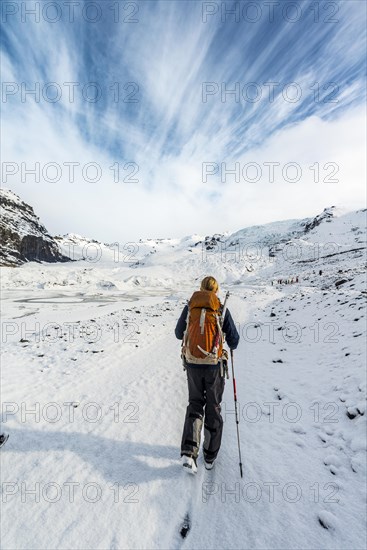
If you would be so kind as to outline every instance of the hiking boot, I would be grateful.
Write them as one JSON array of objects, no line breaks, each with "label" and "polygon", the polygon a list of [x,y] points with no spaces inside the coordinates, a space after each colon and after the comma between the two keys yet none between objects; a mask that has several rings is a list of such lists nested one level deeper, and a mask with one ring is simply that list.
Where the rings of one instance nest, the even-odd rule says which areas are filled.
[{"label": "hiking boot", "polygon": [[188,472],[192,474],[196,474],[197,472],[197,463],[195,458],[186,455],[182,455],[182,464],[183,468],[187,470]]},{"label": "hiking boot", "polygon": [[204,459],[204,463],[206,470],[211,470],[214,466],[214,462],[216,461],[208,462]]}]

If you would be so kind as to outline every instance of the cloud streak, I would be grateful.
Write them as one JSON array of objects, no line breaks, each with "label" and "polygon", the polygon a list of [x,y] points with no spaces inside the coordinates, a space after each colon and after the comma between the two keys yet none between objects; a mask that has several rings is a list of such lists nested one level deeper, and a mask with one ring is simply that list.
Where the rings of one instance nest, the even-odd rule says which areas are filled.
[{"label": "cloud streak", "polygon": [[[3,104],[3,160],[26,164],[79,162],[76,182],[70,182],[68,171],[63,169],[61,179],[53,184],[41,177],[38,184],[28,175],[22,183],[20,170],[4,184],[34,205],[52,232],[74,231],[106,239],[137,239],[142,236],[216,231],[286,217],[310,214],[336,200],[356,206],[363,201],[364,172],[358,168],[363,157],[363,133],[359,130],[365,96],[364,54],[366,41],[364,25],[365,3],[354,1],[317,3],[297,2],[297,11],[274,5],[274,20],[270,19],[268,2],[257,2],[258,11],[244,11],[247,2],[119,2],[119,21],[109,2],[79,2],[72,19],[66,2],[54,2],[60,9],[42,14],[42,2],[19,2],[16,14],[3,11],[2,66],[3,94],[15,87]],[[268,161],[304,163],[306,158],[308,163],[344,160],[344,179],[332,188],[315,187],[307,174],[294,190],[287,181],[278,181],[276,194],[269,187],[265,173],[257,185],[223,181],[213,177],[205,185],[202,180],[202,165],[206,162],[229,165]],[[81,167],[93,161],[101,165],[102,179],[94,184],[82,178]],[[22,5],[41,5],[40,17],[22,14]],[[110,215],[97,230],[95,217],[102,208]],[[139,167],[136,183],[129,182],[129,162]],[[40,85],[40,101],[24,94],[25,88],[32,89]],[[339,147],[329,146],[319,138],[321,134],[331,141],[337,136]],[[114,182],[114,163],[120,164],[121,183]],[[351,151],[348,144],[355,133],[362,139]],[[239,14],[223,13],[223,4],[227,10],[240,8]],[[89,102],[96,90],[102,93],[98,101]],[[49,101],[60,89],[62,94],[58,101]],[[276,146],[280,141],[287,149],[288,156]],[[100,21],[88,21],[100,10]],[[251,19],[262,13],[257,22],[246,20],[244,13]],[[298,196],[304,197],[301,209],[297,203]],[[220,221],[214,218],[221,205]],[[211,91],[203,102],[203,90]],[[231,205],[241,209],[234,215]],[[60,21],[49,22],[59,14]]]}]

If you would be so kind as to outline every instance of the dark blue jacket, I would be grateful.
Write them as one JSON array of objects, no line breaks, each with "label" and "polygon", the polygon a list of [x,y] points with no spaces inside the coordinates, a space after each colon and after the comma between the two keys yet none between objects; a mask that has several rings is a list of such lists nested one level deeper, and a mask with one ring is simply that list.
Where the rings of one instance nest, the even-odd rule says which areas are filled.
[{"label": "dark blue jacket", "polygon": [[[238,345],[239,341],[239,335],[229,310],[227,308],[226,310],[223,324],[222,329],[225,334],[226,342],[230,349],[236,349]],[[186,329],[186,321],[188,310],[188,305],[186,305],[183,310],[179,319],[176,326],[175,331],[176,338],[182,340]],[[187,363],[187,366],[196,367],[210,367],[210,365],[204,365],[197,364]]]}]

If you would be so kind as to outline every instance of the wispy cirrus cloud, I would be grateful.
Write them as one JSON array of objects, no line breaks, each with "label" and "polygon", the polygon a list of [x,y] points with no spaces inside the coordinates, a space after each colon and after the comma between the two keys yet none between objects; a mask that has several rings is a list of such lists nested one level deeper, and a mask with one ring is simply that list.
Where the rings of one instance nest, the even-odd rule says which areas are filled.
[{"label": "wispy cirrus cloud", "polygon": [[[108,240],[214,231],[282,218],[309,215],[330,203],[341,202],[356,208],[364,199],[364,171],[362,166],[364,139],[360,123],[364,114],[365,86],[365,3],[352,0],[348,2],[318,2],[318,15],[307,1],[297,2],[299,20],[292,22],[298,13],[274,7],[274,21],[270,17],[264,2],[257,2],[262,16],[253,24],[243,16],[243,2],[238,22],[235,15],[222,14],[223,3],[228,10],[236,6],[235,2],[120,2],[119,22],[107,2],[94,2],[102,12],[99,22],[87,21],[98,13],[87,0],[75,8],[73,22],[64,2],[59,2],[60,21],[48,21],[58,13],[50,11],[38,21],[30,14],[22,23],[22,3],[31,8],[35,2],[18,3],[20,9],[14,14],[3,11],[2,66],[3,93],[14,85],[3,104],[2,160],[30,166],[55,162],[63,168],[59,182],[51,183],[41,176],[38,184],[28,175],[21,182],[21,169],[4,184],[33,204],[52,232],[76,231]],[[272,188],[263,162],[297,162],[303,169],[302,179],[294,185],[280,177]],[[333,186],[316,183],[306,163],[338,162],[343,178]],[[239,163],[242,169],[247,162],[257,162],[263,169],[261,180],[254,182],[227,177],[223,183],[221,162],[229,169]],[[81,168],[91,162],[100,164],[102,177],[97,183],[86,182]],[[219,172],[203,181],[203,163],[216,163]],[[23,93],[38,83],[42,92],[39,101]],[[63,163],[77,162],[75,181],[70,181],[70,172]],[[98,230],[95,219],[102,208],[109,213]],[[114,182],[116,162],[120,169],[120,183]],[[102,95],[96,102],[88,101],[97,91]],[[61,89],[62,96],[56,101],[51,100]],[[220,219],[215,215],[221,206]]]}]

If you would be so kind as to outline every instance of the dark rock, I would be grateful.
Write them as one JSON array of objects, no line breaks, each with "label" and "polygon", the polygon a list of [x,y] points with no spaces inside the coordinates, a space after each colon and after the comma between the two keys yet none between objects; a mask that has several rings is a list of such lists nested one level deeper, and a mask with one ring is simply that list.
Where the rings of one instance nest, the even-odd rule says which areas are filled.
[{"label": "dark rock", "polygon": [[73,261],[68,257],[64,256],[60,251],[59,247],[55,239],[49,235],[45,227],[40,223],[39,219],[35,214],[32,207],[22,201],[16,194],[9,190],[0,188],[1,219],[0,224],[0,239],[1,243],[0,252],[0,265],[7,266],[17,266],[29,261],[62,262]]},{"label": "dark rock", "polygon": [[306,233],[310,231],[319,225],[324,221],[331,221],[330,219],[331,217],[332,219],[333,215],[332,209],[336,207],[333,206],[329,208],[325,208],[324,211],[309,222],[305,224],[304,228],[304,232]]}]

